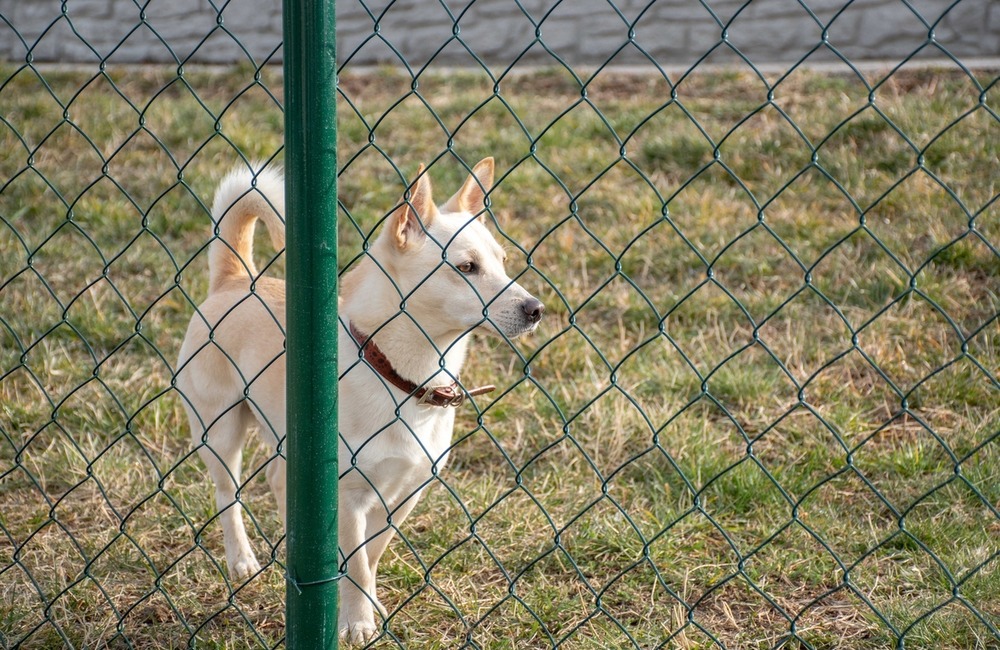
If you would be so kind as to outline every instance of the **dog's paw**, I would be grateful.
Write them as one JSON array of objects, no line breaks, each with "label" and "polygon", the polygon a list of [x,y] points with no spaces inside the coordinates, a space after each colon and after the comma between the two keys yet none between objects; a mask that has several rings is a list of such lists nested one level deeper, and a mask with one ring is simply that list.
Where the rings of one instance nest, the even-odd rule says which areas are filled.
[{"label": "dog's paw", "polygon": [[230,558],[228,562],[230,579],[236,582],[242,582],[260,572],[261,567],[254,555],[250,554],[240,554],[233,558]]},{"label": "dog's paw", "polygon": [[375,637],[378,631],[374,624],[370,621],[364,621],[360,622],[342,623],[339,630],[339,635],[341,640],[349,643],[358,645],[367,643]]}]

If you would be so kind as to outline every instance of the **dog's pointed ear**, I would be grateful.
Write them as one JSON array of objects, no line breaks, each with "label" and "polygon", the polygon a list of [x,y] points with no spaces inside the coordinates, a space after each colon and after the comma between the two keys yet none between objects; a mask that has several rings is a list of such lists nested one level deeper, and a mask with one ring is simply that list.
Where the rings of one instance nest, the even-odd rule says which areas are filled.
[{"label": "dog's pointed ear", "polygon": [[494,180],[494,160],[491,156],[477,163],[461,188],[449,200],[444,206],[445,212],[468,212],[474,214],[480,213],[479,217],[481,221],[485,221],[485,193],[492,188]]},{"label": "dog's pointed ear", "polygon": [[426,234],[424,228],[430,225],[436,212],[432,197],[432,191],[429,176],[425,171],[425,167],[422,163],[417,170],[417,178],[404,194],[402,203],[390,216],[389,225],[395,243],[398,249],[403,250],[413,243],[422,239]]}]

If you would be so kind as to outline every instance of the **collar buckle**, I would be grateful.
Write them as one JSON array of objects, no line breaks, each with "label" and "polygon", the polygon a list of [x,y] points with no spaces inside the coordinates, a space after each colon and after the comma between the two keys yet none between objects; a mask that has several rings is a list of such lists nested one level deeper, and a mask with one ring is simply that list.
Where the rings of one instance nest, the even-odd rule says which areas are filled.
[{"label": "collar buckle", "polygon": [[457,382],[453,382],[452,384],[431,389],[423,389],[416,403],[445,408],[451,407],[458,408],[463,404],[466,398],[466,394]]}]

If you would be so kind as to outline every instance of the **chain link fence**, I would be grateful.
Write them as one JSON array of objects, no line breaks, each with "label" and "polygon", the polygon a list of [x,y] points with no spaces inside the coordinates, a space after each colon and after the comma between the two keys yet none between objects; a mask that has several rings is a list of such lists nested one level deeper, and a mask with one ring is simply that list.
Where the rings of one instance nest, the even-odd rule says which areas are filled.
[{"label": "chain link fence", "polygon": [[[957,15],[982,13],[986,33],[998,14],[988,1],[964,0],[933,9],[908,3],[560,2],[512,2],[431,3],[430,32],[408,16],[420,3],[347,1],[339,59],[340,261],[346,273],[368,258],[373,237],[425,163],[441,199],[459,186],[477,160],[493,155],[497,174],[485,218],[508,252],[507,270],[548,308],[537,334],[513,341],[475,340],[462,379],[465,386],[498,385],[458,409],[449,465],[436,475],[380,564],[378,648],[1000,648],[1000,200],[998,69],[966,62],[968,37],[950,27]],[[209,208],[216,183],[237,164],[282,162],[281,43],[245,43],[259,25],[239,29],[226,20],[241,3],[193,2],[183,11],[122,0],[98,30],[76,17],[75,2],[30,4],[34,27],[26,28],[28,4],[0,3],[0,29],[10,61],[0,64],[0,533],[0,642],[6,647],[274,647],[284,643],[284,533],[264,476],[275,454],[257,440],[247,447],[238,497],[261,570],[245,581],[228,575],[213,487],[190,435],[175,380],[179,342],[208,289]],[[837,36],[868,5],[901,24],[888,65],[863,66]],[[762,65],[740,17],[795,14],[795,30],[811,35],[801,49],[786,43],[785,65]],[[257,266],[265,276],[283,277],[284,255],[258,236]],[[649,45],[684,20],[685,56]],[[37,60],[50,51],[83,53],[71,67]],[[208,67],[220,52],[238,52],[239,64]],[[136,41],[154,62],[132,67]],[[563,19],[580,32],[549,30]],[[173,40],[179,24],[196,39]],[[565,52],[584,49],[582,64]]]}]

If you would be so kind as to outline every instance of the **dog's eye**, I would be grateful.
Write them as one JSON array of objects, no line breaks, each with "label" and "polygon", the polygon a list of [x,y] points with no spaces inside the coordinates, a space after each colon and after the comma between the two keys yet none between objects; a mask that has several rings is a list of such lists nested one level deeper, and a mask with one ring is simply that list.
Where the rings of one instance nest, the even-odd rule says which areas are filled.
[{"label": "dog's eye", "polygon": [[477,272],[478,268],[474,261],[468,261],[461,264],[459,264],[456,268],[464,274],[473,274]]}]

